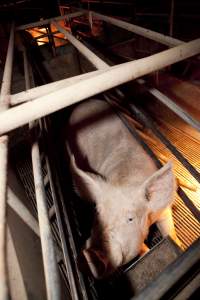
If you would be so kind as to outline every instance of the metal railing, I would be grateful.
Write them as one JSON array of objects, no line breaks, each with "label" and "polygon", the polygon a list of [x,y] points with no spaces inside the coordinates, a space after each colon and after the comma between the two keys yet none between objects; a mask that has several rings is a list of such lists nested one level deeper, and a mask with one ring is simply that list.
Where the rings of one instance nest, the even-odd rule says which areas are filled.
[{"label": "metal railing", "polygon": [[[7,282],[6,256],[5,252],[6,246],[6,216],[7,194],[7,163],[8,137],[6,134],[10,131],[19,127],[32,122],[70,105],[76,103],[96,94],[118,86],[129,81],[138,79],[140,77],[183,60],[200,53],[200,38],[186,43],[171,37],[122,21],[93,12],[89,12],[89,19],[92,27],[92,18],[96,17],[102,20],[148,38],[172,48],[142,59],[125,63],[111,67],[57,23],[58,20],[67,19],[80,16],[86,13],[85,11],[79,11],[74,13],[24,25],[18,26],[16,30],[25,30],[25,29],[46,24],[53,23],[60,32],[64,33],[65,37],[97,68],[97,71],[91,72],[38,87],[31,88],[29,80],[27,56],[24,48],[24,66],[26,87],[26,91],[14,95],[10,95],[14,41],[14,25],[11,26],[10,38],[8,48],[1,91],[0,136],[0,163],[1,167],[0,174],[0,300],[5,300],[9,299],[9,294]],[[39,224],[45,274],[47,294],[48,299],[60,299],[60,295],[59,278],[53,240],[46,203],[44,189],[44,184],[41,172],[41,164],[37,136],[34,136],[35,139],[32,146],[32,159]],[[199,130],[200,126],[199,122],[193,119],[190,115],[177,105],[172,104],[168,98],[154,89],[148,91],[168,107],[190,125]],[[17,206],[12,203],[21,214],[25,221],[28,217],[26,210],[22,214],[23,206]],[[71,289],[75,289],[75,284],[72,277],[71,282]],[[78,299],[78,296],[74,290],[74,299]],[[138,84],[146,84],[139,79]],[[70,272],[70,266],[68,266],[68,272]],[[8,108],[10,105],[15,107]]]}]

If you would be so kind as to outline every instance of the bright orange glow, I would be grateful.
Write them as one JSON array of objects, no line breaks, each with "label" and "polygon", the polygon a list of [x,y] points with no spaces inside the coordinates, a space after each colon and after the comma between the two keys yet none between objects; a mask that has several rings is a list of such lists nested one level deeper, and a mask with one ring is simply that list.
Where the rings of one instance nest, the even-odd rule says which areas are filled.
[{"label": "bright orange glow", "polygon": [[[36,28],[27,29],[27,31],[36,39],[38,46],[46,44],[44,43],[49,43],[49,39],[48,36],[43,36],[47,34],[47,30],[46,27],[34,27]],[[55,47],[58,47],[67,44],[67,41],[62,33],[58,32],[59,33],[54,34],[54,39]],[[66,28],[66,30],[69,30],[70,28],[66,26],[65,21],[62,20],[58,22],[60,25]],[[52,24],[50,24],[52,33],[57,31],[57,28]]]}]

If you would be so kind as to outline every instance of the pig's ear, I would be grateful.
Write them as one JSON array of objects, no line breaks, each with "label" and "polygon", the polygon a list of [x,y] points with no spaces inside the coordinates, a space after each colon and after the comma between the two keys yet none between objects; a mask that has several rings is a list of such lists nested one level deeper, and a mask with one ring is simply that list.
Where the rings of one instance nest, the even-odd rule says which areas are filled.
[{"label": "pig's ear", "polygon": [[71,155],[71,170],[73,174],[73,181],[75,190],[79,196],[90,201],[95,202],[98,198],[99,200],[99,195],[101,194],[100,185],[101,180],[100,176],[96,175],[92,173],[86,172],[82,170],[77,166],[74,155]]},{"label": "pig's ear", "polygon": [[173,202],[174,194],[176,190],[176,185],[175,178],[173,173],[173,169],[172,162],[168,162],[168,163],[152,175],[145,183],[145,197],[149,203],[149,208],[152,213],[155,213],[166,208],[168,206]]}]

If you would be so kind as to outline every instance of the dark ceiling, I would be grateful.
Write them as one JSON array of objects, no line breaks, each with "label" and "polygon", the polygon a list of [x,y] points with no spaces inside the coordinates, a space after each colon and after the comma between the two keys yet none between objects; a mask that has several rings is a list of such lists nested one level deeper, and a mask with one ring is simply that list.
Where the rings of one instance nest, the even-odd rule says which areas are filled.
[{"label": "dark ceiling", "polygon": [[41,18],[46,18],[52,16],[59,15],[58,2],[59,1],[53,0],[15,0],[17,1],[9,0],[0,0],[0,14],[1,22],[4,22],[9,21],[14,19],[17,23],[24,23],[31,22],[37,20]]},{"label": "dark ceiling", "polygon": [[38,20],[41,18],[46,18],[56,16],[60,14],[59,5],[81,7],[94,10],[109,15],[125,18],[130,22],[158,31],[169,34],[170,15],[173,13],[173,35],[184,40],[190,40],[199,36],[200,22],[200,0],[150,0],[81,0],[77,1],[59,0],[0,0],[0,22],[8,22],[14,19],[19,24],[27,23]]}]

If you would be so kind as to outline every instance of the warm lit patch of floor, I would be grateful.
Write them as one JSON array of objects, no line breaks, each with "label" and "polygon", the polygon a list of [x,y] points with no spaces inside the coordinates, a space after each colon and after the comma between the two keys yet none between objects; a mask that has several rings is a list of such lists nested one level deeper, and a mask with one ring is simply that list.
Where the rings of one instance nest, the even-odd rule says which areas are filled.
[{"label": "warm lit patch of floor", "polygon": [[[176,177],[181,181],[181,187],[187,195],[192,201],[199,210],[200,208],[200,185],[197,181],[165,146],[152,134],[150,134],[154,141],[146,141],[156,155],[162,159],[160,159],[163,163],[167,160],[172,160],[174,164],[174,169]],[[195,218],[185,205],[177,194],[173,209],[173,215],[176,229],[178,236],[182,243],[185,249],[191,245],[200,235],[200,224]],[[200,146],[200,141],[194,139],[188,135],[171,125],[166,122],[161,124],[159,128],[161,131],[171,142],[188,160],[200,173],[200,156],[199,152]],[[188,186],[187,189],[184,185]]]}]

